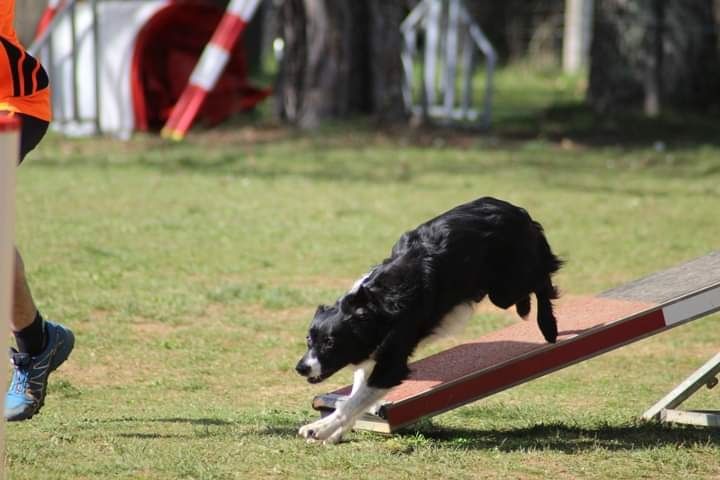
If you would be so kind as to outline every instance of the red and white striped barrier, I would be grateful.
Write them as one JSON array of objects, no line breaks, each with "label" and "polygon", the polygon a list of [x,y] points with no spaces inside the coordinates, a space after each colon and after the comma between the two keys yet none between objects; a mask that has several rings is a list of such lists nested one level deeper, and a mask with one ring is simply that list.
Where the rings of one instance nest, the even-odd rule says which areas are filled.
[{"label": "red and white striped barrier", "polygon": [[187,86],[172,111],[160,134],[164,137],[179,141],[185,136],[208,94],[214,87],[228,62],[232,49],[254,14],[261,0],[231,0],[224,15],[191,75]]},{"label": "red and white striped barrier", "polygon": [[60,10],[65,2],[65,0],[49,0],[47,5],[41,16],[41,17],[37,24],[35,33],[34,40],[38,40],[45,32],[47,30],[58,11]]},{"label": "red and white striped barrier", "polygon": [[[14,235],[14,209],[15,169],[18,163],[19,155],[19,135],[20,123],[16,117],[0,115],[0,351],[7,352],[8,323],[11,313],[12,291],[12,280],[14,261],[13,241]],[[0,366],[0,386],[4,387],[7,383],[7,375],[8,371],[7,356],[3,355]],[[4,462],[4,422],[0,422],[0,461]],[[0,406],[4,406],[4,394],[0,402]]]}]

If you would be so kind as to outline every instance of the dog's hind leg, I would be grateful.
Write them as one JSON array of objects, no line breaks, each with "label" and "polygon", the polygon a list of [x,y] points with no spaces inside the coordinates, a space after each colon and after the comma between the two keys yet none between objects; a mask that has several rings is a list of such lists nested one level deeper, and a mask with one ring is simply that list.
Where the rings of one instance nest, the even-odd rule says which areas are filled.
[{"label": "dog's hind leg", "polygon": [[557,290],[552,284],[549,276],[535,292],[538,305],[537,319],[538,325],[544,337],[548,342],[553,343],[556,341],[558,332],[556,319],[554,315],[552,300],[558,298]]},{"label": "dog's hind leg", "polygon": [[530,312],[531,308],[531,300],[529,294],[519,300],[515,305],[516,311],[518,315],[524,319],[526,319]]},{"label": "dog's hind leg", "polygon": [[528,291],[517,288],[497,288],[489,294],[491,302],[500,308],[507,309],[514,305],[518,315],[524,319],[530,314],[531,304],[529,293],[523,293]]}]

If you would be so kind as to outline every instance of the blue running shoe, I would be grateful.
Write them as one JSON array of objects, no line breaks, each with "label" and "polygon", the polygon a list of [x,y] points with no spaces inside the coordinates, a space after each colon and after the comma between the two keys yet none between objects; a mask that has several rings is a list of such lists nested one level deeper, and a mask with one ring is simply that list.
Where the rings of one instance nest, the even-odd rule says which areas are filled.
[{"label": "blue running shoe", "polygon": [[74,346],[74,335],[70,330],[61,325],[45,321],[45,330],[47,337],[47,343],[44,351],[34,357],[27,353],[19,352],[13,348],[10,349],[10,357],[13,368],[13,377],[5,399],[5,419],[9,421],[16,421],[29,419],[38,412],[43,405],[46,392],[49,374],[60,366],[69,356]]}]

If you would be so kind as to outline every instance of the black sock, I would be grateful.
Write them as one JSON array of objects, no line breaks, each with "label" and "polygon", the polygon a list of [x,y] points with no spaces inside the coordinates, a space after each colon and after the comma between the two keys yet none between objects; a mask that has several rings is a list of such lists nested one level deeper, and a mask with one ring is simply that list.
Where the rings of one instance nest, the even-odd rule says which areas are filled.
[{"label": "black sock", "polygon": [[18,351],[30,354],[31,356],[35,356],[44,350],[46,337],[44,321],[39,311],[36,314],[35,318],[31,324],[18,332],[13,332],[16,340]]}]

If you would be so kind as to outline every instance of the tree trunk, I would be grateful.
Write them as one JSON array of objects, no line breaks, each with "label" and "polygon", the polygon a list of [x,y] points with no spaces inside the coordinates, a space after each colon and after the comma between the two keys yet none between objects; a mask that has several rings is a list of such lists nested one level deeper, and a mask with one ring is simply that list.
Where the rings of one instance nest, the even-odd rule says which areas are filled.
[{"label": "tree trunk", "polygon": [[663,106],[685,109],[703,108],[720,102],[720,91],[717,87],[720,76],[720,61],[717,48],[717,35],[713,13],[713,0],[642,0],[630,2],[623,0],[598,0],[596,4],[594,35],[591,52],[590,82],[588,92],[588,101],[597,111],[611,111],[626,108],[644,108],[647,115],[656,115]]},{"label": "tree trunk", "polygon": [[352,58],[351,0],[285,0],[281,10],[281,25],[285,46],[277,91],[280,97],[281,117],[304,128],[315,128],[322,119],[345,115],[349,109],[348,93]]},{"label": "tree trunk", "polygon": [[403,6],[403,2],[383,0],[370,0],[371,27],[370,32],[370,52],[372,79],[372,111],[383,121],[397,121],[405,118],[406,114],[402,96],[402,88],[404,77],[400,54],[403,45],[403,41],[400,27],[407,11]]},{"label": "tree trunk", "polygon": [[279,118],[292,122],[297,122],[300,115],[301,103],[301,93],[303,89],[306,53],[307,48],[306,37],[305,12],[303,6],[303,0],[284,0],[277,12],[278,18],[278,35],[285,41],[275,86],[276,96],[276,113]]},{"label": "tree trunk", "polygon": [[401,89],[402,75],[400,56],[401,39],[399,29],[404,13],[397,0],[372,0],[368,3],[354,0],[284,0],[279,12],[280,33],[285,45],[276,87],[278,115],[283,119],[302,128],[316,128],[323,120],[346,117],[357,114],[375,113],[387,118],[399,118],[403,113]]}]

